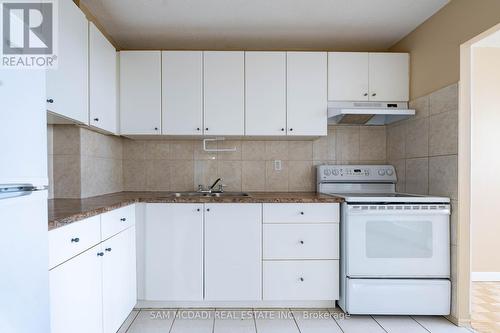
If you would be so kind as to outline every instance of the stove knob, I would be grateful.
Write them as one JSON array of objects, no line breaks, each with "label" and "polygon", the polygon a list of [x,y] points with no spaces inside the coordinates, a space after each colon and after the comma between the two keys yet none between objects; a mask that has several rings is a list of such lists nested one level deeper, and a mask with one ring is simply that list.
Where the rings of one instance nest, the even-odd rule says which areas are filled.
[{"label": "stove knob", "polygon": [[392,169],[388,169],[387,168],[386,173],[388,176],[392,176],[394,172],[393,171]]},{"label": "stove knob", "polygon": [[329,169],[325,169],[324,171],[324,175],[326,176],[330,176],[331,175],[331,171]]},{"label": "stove knob", "polygon": [[386,174],[385,170],[381,169],[378,170],[378,175],[380,176],[384,176]]},{"label": "stove knob", "polygon": [[332,173],[333,173],[334,176],[338,176],[339,174],[339,170],[337,169],[333,169]]}]

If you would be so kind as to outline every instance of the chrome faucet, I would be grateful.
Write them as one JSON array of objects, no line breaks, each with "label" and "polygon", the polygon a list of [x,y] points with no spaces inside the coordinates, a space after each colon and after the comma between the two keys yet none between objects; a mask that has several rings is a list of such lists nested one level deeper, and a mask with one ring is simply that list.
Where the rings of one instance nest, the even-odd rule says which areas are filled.
[{"label": "chrome faucet", "polygon": [[215,190],[214,189],[218,183],[222,181],[222,178],[218,178],[211,186],[209,186],[205,189],[203,185],[198,185],[198,189],[197,192],[204,193],[223,193],[224,191],[224,184],[219,184],[218,188],[219,189]]}]

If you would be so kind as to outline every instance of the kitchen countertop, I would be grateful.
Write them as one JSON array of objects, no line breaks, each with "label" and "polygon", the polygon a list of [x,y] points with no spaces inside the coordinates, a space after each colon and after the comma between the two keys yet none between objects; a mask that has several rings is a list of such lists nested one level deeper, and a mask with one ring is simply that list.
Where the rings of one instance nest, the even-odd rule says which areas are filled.
[{"label": "kitchen countertop", "polygon": [[151,203],[339,203],[344,200],[338,197],[312,192],[247,192],[251,195],[247,197],[204,197],[192,196],[176,197],[173,192],[119,192],[82,199],[52,199],[48,201],[48,229],[52,230],[74,222],[125,206],[138,202]]}]

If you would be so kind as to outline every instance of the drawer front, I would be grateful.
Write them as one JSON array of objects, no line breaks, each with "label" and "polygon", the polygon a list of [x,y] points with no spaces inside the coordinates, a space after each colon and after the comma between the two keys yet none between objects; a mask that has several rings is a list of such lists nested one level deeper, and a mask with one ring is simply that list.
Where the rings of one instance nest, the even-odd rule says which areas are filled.
[{"label": "drawer front", "polygon": [[316,300],[337,300],[339,297],[339,260],[311,260],[309,261],[265,261],[263,265],[263,296],[264,300],[282,301],[289,300],[311,301]]},{"label": "drawer front", "polygon": [[339,224],[266,224],[263,228],[263,255],[264,259],[339,259]]},{"label": "drawer front", "polygon": [[115,235],[124,230],[136,224],[135,223],[135,205],[130,205],[118,209],[107,212],[101,215],[101,228],[102,240],[104,240]]},{"label": "drawer front", "polygon": [[339,223],[339,204],[333,203],[287,203],[285,204],[263,204],[263,222],[266,223]]},{"label": "drawer front", "polygon": [[62,227],[49,231],[49,269],[50,269],[73,257],[99,243],[101,238],[100,229],[100,216],[96,216]]}]

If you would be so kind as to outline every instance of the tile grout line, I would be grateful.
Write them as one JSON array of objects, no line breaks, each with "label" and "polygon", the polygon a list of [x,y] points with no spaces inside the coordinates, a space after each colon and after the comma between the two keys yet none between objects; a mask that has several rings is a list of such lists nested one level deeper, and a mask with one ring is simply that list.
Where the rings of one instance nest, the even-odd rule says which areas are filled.
[{"label": "tile grout line", "polygon": [[334,315],[330,309],[327,309],[327,310],[331,317],[333,314],[333,317],[332,318],[341,331],[341,332],[345,333],[344,331],[338,322]]},{"label": "tile grout line", "polygon": [[380,325],[380,329],[381,327],[383,331],[388,333],[388,331],[377,321],[373,315],[368,316],[373,319],[371,320],[374,320],[378,325],[379,327]]},{"label": "tile grout line", "polygon": [[429,330],[422,324],[417,320],[413,317],[415,316],[408,316],[412,319],[419,325],[427,331],[427,332],[431,333],[433,333]]},{"label": "tile grout line", "polygon": [[172,330],[175,322],[177,318],[177,315],[180,310],[178,307],[177,309],[175,309],[174,319],[171,324],[169,328],[168,333],[170,333]]},{"label": "tile grout line", "polygon": [[287,308],[290,313],[297,328],[299,333],[302,333],[299,326],[294,314],[291,308]]},{"label": "tile grout line", "polygon": [[125,333],[129,332],[129,330],[132,326],[136,319],[139,315],[142,310],[139,310],[132,320],[129,326],[126,328]]}]

